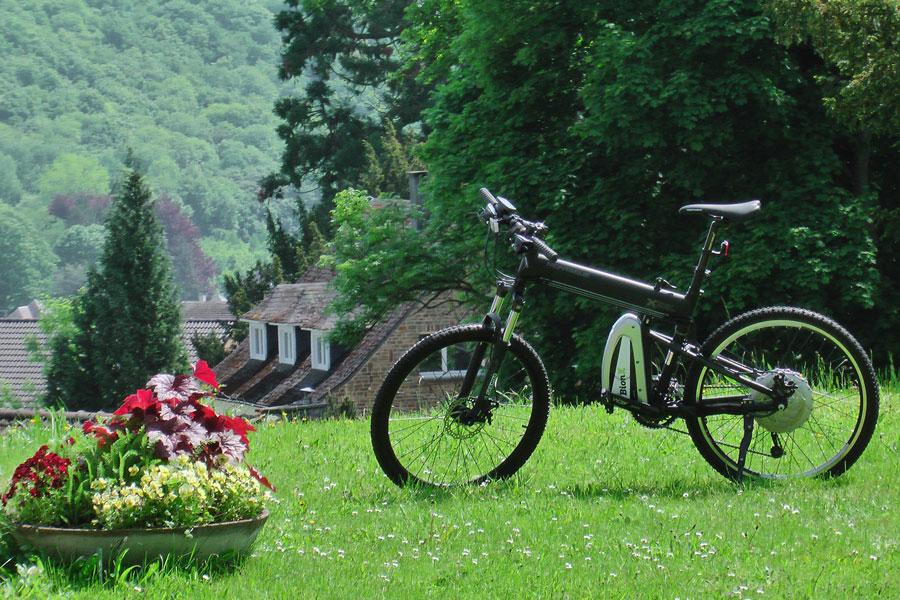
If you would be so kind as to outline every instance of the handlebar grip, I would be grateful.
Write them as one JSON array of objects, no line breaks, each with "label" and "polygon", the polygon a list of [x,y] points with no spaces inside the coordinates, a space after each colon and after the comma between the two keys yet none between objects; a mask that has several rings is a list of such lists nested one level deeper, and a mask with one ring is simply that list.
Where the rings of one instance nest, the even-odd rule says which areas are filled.
[{"label": "handlebar grip", "polygon": [[559,255],[542,240],[539,238],[535,237],[531,240],[534,246],[540,253],[544,254],[551,263],[557,261]]},{"label": "handlebar grip", "polygon": [[496,198],[486,187],[481,187],[479,192],[485,200],[491,204],[495,205],[499,205],[499,201]]}]

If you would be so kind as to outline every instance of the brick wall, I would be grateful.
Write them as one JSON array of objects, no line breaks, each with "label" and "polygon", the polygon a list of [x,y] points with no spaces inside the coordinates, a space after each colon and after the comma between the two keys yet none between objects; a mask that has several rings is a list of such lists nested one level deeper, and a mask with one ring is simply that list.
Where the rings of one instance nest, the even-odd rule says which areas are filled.
[{"label": "brick wall", "polygon": [[354,400],[361,415],[370,411],[377,392],[387,372],[406,350],[421,338],[440,329],[457,324],[470,315],[471,311],[449,304],[444,304],[435,308],[420,308],[400,323],[371,358],[357,373],[354,377],[333,394],[338,398],[349,397]]}]

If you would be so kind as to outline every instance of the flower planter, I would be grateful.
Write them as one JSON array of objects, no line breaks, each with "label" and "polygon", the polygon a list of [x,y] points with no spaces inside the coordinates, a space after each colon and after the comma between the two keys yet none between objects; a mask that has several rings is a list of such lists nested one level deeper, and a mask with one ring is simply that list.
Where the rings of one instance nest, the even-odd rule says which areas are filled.
[{"label": "flower planter", "polygon": [[147,528],[104,530],[49,527],[19,524],[12,526],[12,533],[18,542],[43,552],[52,557],[69,562],[79,557],[91,556],[99,552],[103,561],[125,553],[121,560],[126,564],[136,564],[161,558],[171,557],[177,559],[188,557],[198,561],[204,561],[213,556],[247,553],[270,514],[266,509],[259,516],[251,519],[195,526],[191,528]]}]

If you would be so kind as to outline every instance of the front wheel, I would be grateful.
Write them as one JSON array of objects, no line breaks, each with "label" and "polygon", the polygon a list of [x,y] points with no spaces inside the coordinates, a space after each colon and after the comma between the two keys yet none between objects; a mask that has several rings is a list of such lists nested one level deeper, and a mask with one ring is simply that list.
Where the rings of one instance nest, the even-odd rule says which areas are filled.
[{"label": "front wheel", "polygon": [[[872,436],[878,416],[879,391],[872,364],[859,344],[842,326],[819,314],[798,308],[777,307],[755,310],[731,319],[711,334],[701,347],[701,355],[714,360],[718,357],[749,367],[747,377],[770,388],[783,382],[794,389],[782,410],[754,415],[753,429],[744,467],[745,475],[769,479],[841,474],[858,459]],[[687,427],[694,443],[703,457],[719,472],[729,478],[737,478],[740,446],[744,435],[744,416],[724,414],[687,419]],[[753,402],[769,400],[763,395],[696,363],[692,369],[685,387],[685,402],[702,404],[724,397],[742,396]]]},{"label": "front wheel", "polygon": [[[413,482],[426,485],[449,486],[505,478],[516,472],[531,455],[544,431],[549,411],[549,383],[543,363],[533,349],[518,336],[513,336],[500,368],[488,384],[487,395],[491,408],[489,414],[473,422],[463,417],[474,405],[474,399],[482,388],[485,372],[491,360],[495,337],[493,330],[480,324],[447,328],[425,337],[406,352],[389,371],[376,397],[372,412],[371,435],[375,455],[387,476],[400,486]],[[460,388],[472,355],[480,345],[486,350],[470,393],[461,397]]]}]

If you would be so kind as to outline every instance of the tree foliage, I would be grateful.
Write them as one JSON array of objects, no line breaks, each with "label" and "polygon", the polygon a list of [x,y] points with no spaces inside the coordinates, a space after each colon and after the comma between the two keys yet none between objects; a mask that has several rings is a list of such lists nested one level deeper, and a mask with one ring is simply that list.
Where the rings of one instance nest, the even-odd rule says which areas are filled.
[{"label": "tree foliage", "polygon": [[200,232],[183,207],[163,193],[155,203],[155,212],[164,228],[168,254],[175,266],[173,271],[175,283],[180,291],[181,297],[195,299],[201,296],[211,296],[216,288],[215,279],[219,272],[212,259],[207,256],[200,245]]},{"label": "tree foliage", "polygon": [[[372,156],[396,156],[395,148],[386,146],[391,143],[406,146],[416,141],[421,132],[421,111],[427,100],[427,90],[416,78],[415,69],[407,66],[399,54],[400,37],[406,26],[404,14],[410,0],[388,0],[383,2],[327,0],[291,0],[274,22],[285,40],[278,74],[284,81],[303,77],[306,83],[298,94],[281,98],[276,104],[275,113],[282,121],[277,134],[286,143],[280,168],[264,179],[261,199],[278,197],[286,186],[301,191],[312,189],[319,202],[308,208],[304,194],[298,197],[296,212],[300,220],[300,230],[294,237],[294,244],[308,251],[310,225],[314,223],[324,238],[330,237],[330,213],[336,192],[348,187],[359,187],[372,172]],[[405,174],[392,171],[380,174],[377,184],[405,178]],[[406,165],[394,161],[390,169],[402,169]]]},{"label": "tree foliage", "polygon": [[[275,130],[278,122],[271,107],[277,97],[288,92],[274,70],[280,42],[271,21],[282,3],[272,0],[171,0],[155,3],[124,3],[117,0],[67,0],[59,4],[42,0],[0,1],[0,147],[0,202],[16,205],[41,233],[50,248],[68,225],[99,223],[103,220],[63,222],[46,214],[57,195],[70,198],[106,195],[128,146],[140,157],[150,186],[182,206],[202,237],[221,242],[233,231],[241,241],[222,256],[211,257],[224,269],[239,250],[238,262],[253,262],[256,246],[262,249],[266,234],[263,208],[256,201],[259,178],[277,168],[281,145]],[[277,217],[290,217],[291,201],[274,199],[269,203]],[[211,242],[210,249],[223,247]]]},{"label": "tree foliage", "polygon": [[49,292],[54,265],[49,248],[34,227],[14,209],[4,203],[0,203],[0,311],[7,311]]},{"label": "tree foliage", "polygon": [[[230,311],[239,318],[265,297],[266,293],[276,285],[284,281],[279,259],[275,258],[267,262],[260,260],[243,274],[239,271],[224,276],[224,288]],[[235,340],[240,341],[244,339],[248,332],[248,324],[239,321],[231,332]]]},{"label": "tree foliage", "polygon": [[900,85],[900,3],[896,0],[856,0],[836,2],[817,0],[770,0],[767,7],[774,16],[777,39],[786,44],[810,44],[821,57],[841,75],[837,78],[833,74],[823,75],[820,82],[825,91],[824,100],[844,122],[879,133],[896,133],[900,128],[900,104],[896,92]]},{"label": "tree foliage", "polygon": [[142,387],[153,374],[161,372],[181,372],[186,366],[186,358],[181,340],[180,313],[177,291],[173,283],[162,228],[155,215],[151,193],[139,171],[129,171],[106,219],[106,236],[98,268],[89,271],[87,285],[74,304],[72,315],[73,331],[55,336],[51,342],[51,357],[48,369],[48,400],[75,409],[96,409],[113,408],[135,389]]},{"label": "tree foliage", "polygon": [[335,235],[326,248],[321,264],[334,268],[337,273],[335,283],[338,293],[331,309],[343,316],[335,335],[346,343],[351,343],[366,329],[372,326],[402,303],[414,301],[429,305],[454,299],[453,295],[459,293],[478,293],[464,277],[458,277],[458,265],[444,262],[455,259],[445,248],[429,240],[432,230],[419,230],[411,225],[420,216],[405,202],[391,201],[374,203],[362,192],[350,189],[338,194],[332,215]]},{"label": "tree foliage", "polygon": [[[895,316],[880,304],[892,285],[879,258],[885,238],[877,236],[881,189],[895,189],[897,151],[892,139],[873,139],[868,163],[856,132],[829,117],[822,101],[828,66],[805,46],[786,48],[776,43],[772,24],[759,3],[751,0],[602,2],[533,0],[524,2],[426,0],[408,8],[404,49],[425,83],[433,87],[425,117],[430,133],[422,154],[429,169],[427,207],[431,216],[422,237],[426,251],[410,252],[401,235],[392,251],[386,242],[369,269],[356,269],[365,258],[338,260],[339,287],[358,290],[356,299],[369,307],[386,304],[385,296],[408,297],[407,292],[381,285],[386,265],[405,276],[402,284],[427,289],[434,280],[457,280],[488,293],[489,279],[475,279],[484,227],[471,216],[481,202],[475,190],[484,185],[512,199],[529,218],[546,220],[551,229],[549,242],[565,257],[650,281],[659,274],[685,289],[706,227],[704,220],[677,215],[678,206],[694,202],[726,202],[763,198],[763,212],[751,221],[728,231],[733,251],[727,262],[718,262],[701,304],[700,336],[729,314],[764,304],[801,304],[836,316],[883,354],[897,338]],[[605,336],[614,313],[594,302],[534,288],[522,323],[549,363],[557,387],[568,400],[593,393]],[[340,246],[366,248],[367,228],[361,227]],[[857,184],[860,167],[877,186],[860,190]],[[864,319],[876,327],[853,327]]]}]

